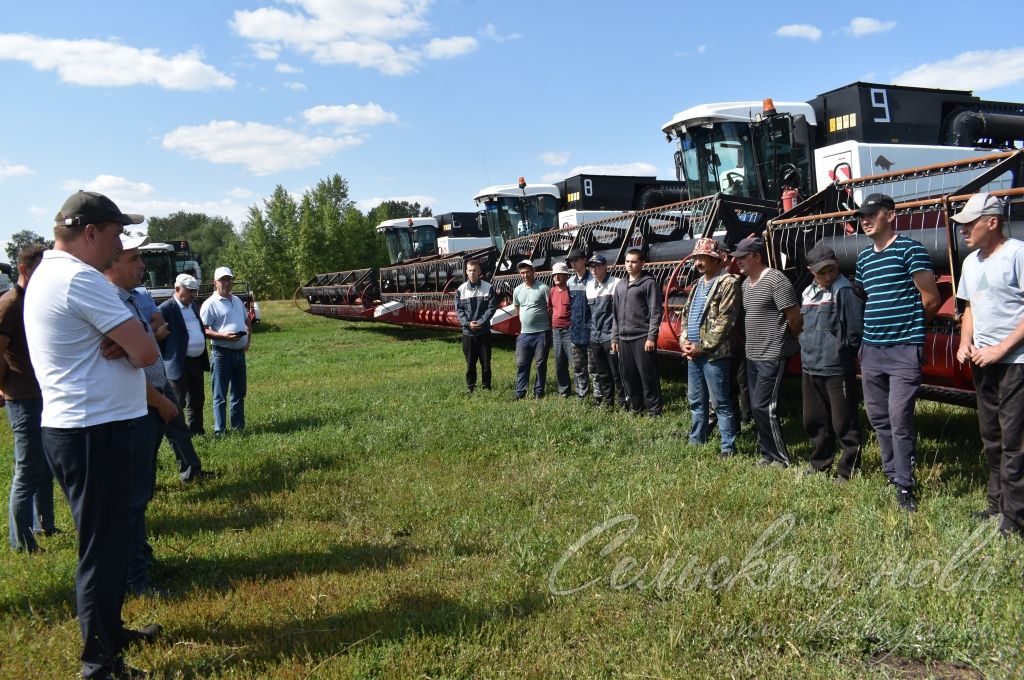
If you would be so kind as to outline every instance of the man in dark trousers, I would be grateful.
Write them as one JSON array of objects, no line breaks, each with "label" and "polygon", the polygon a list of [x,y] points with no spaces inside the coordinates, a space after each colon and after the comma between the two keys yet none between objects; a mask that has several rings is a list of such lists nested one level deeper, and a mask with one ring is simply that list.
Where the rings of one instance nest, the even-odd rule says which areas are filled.
[{"label": "man in dark trousers", "polygon": [[841,450],[835,480],[839,484],[848,481],[857,467],[861,445],[857,406],[859,402],[856,356],[861,343],[864,303],[847,278],[839,273],[838,261],[834,250],[819,241],[807,254],[808,269],[815,279],[802,293],[801,308],[803,327],[800,338],[802,371],[803,421],[805,429],[814,446],[806,473],[829,472],[835,458],[835,445],[837,438]]},{"label": "man in dark trousers", "polygon": [[25,328],[33,365],[43,395],[42,428],[45,455],[67,498],[78,534],[78,564],[75,577],[77,610],[83,642],[81,672],[83,678],[142,677],[125,666],[122,652],[133,635],[126,633],[121,620],[128,563],[128,509],[132,488],[130,444],[132,421],[146,415],[146,383],[142,368],[159,360],[159,349],[138,319],[127,309],[99,271],[110,267],[124,226],[143,222],[142,215],[124,215],[110,199],[97,193],[78,191],[67,199],[55,219],[55,249],[46,252],[26,292]]},{"label": "man in dark trousers", "polygon": [[925,326],[938,312],[940,300],[929,256],[922,244],[895,230],[896,214],[895,203],[891,197],[883,194],[870,194],[857,211],[863,231],[874,243],[859,253],[856,265],[856,278],[867,295],[860,363],[865,409],[878,440],[884,474],[895,488],[897,505],[908,513],[917,511],[914,473],[916,446],[914,419],[916,396],[922,380],[921,364],[925,337]]},{"label": "man in dark trousers", "polygon": [[732,254],[741,270],[746,276],[741,286],[744,311],[747,368],[751,405],[758,436],[758,443],[762,457],[758,464],[766,466],[788,467],[790,463],[778,416],[779,393],[787,358],[799,350],[796,339],[801,329],[798,296],[792,284],[781,272],[768,266],[765,242],[761,237],[751,236],[740,242]]},{"label": "man in dark trousers", "polygon": [[[571,298],[571,323],[572,367],[575,392],[578,399],[584,400],[590,388],[591,374],[594,361],[589,351],[591,340],[591,311],[586,291],[593,279],[593,275],[588,269],[588,263],[583,251],[579,249],[571,249],[566,257],[566,262],[572,270],[567,282]],[[600,399],[600,392],[595,379],[594,399]]]},{"label": "man in dark trousers", "polygon": [[611,351],[611,334],[613,319],[613,300],[616,289],[623,284],[619,279],[609,274],[606,258],[601,255],[594,255],[588,261],[592,275],[586,287],[587,302],[590,309],[591,333],[589,353],[594,365],[594,404],[611,409],[617,404],[624,408],[628,407],[620,376],[618,355]]},{"label": "man in dark trousers", "polygon": [[497,308],[497,298],[490,283],[482,280],[481,264],[475,260],[469,260],[466,265],[467,281],[460,285],[456,292],[455,299],[456,313],[462,329],[462,344],[466,365],[466,384],[468,393],[474,393],[477,381],[477,364],[479,360],[483,390],[491,390],[491,334],[490,321]]},{"label": "man in dark trousers", "polygon": [[663,295],[660,287],[652,275],[644,270],[644,257],[640,248],[631,248],[626,252],[625,265],[629,279],[617,285],[613,299],[613,318],[611,352],[619,354],[621,375],[631,411],[639,415],[645,405],[650,417],[659,417],[662,413],[662,396],[656,362],[656,351],[658,335],[662,317]]},{"label": "man in dark trousers", "polygon": [[210,365],[205,336],[199,316],[199,307],[195,300],[199,287],[199,280],[188,274],[179,274],[175,281],[174,295],[160,305],[158,309],[166,324],[169,335],[160,341],[165,370],[175,395],[179,408],[186,412],[189,429],[193,435],[205,435],[203,408],[205,403],[204,372],[209,372]]},{"label": "man in dark trousers", "polygon": [[967,304],[962,321],[961,338],[957,356],[962,363],[970,362],[975,383],[980,432],[989,470],[987,507],[974,515],[981,520],[1001,514],[999,530],[1005,535],[1024,536],[1024,243],[1004,234],[1006,206],[990,193],[975,194],[954,217],[972,253],[965,260],[957,294]]}]

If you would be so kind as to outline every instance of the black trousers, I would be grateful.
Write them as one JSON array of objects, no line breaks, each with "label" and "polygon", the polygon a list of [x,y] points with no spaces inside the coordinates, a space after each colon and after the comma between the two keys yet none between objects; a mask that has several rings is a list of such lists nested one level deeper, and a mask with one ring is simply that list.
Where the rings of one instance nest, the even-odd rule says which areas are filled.
[{"label": "black trousers", "polygon": [[1024,364],[994,364],[986,367],[972,366],[976,391],[980,433],[989,469],[988,488],[988,501],[991,508],[1000,511],[1004,529],[1024,533]]},{"label": "black trousers", "polygon": [[809,462],[811,466],[820,471],[830,470],[835,458],[835,448],[837,439],[841,452],[836,472],[839,477],[849,478],[858,465],[861,446],[857,406],[859,402],[858,382],[855,374],[829,376],[817,376],[802,372],[803,427],[814,446]]},{"label": "black trousers", "polygon": [[482,388],[491,390],[491,334],[489,333],[478,335],[462,335],[462,344],[467,367],[466,374],[466,384],[469,389],[474,389],[477,381],[477,362],[479,361],[481,374]]},{"label": "black trousers", "polygon": [[788,466],[790,462],[786,445],[783,438],[778,413],[779,394],[786,360],[756,361],[748,357],[746,362],[752,412],[757,431],[759,446],[764,457]]},{"label": "black trousers", "polygon": [[[164,390],[164,394],[179,407],[179,413],[168,423],[163,424],[163,433],[166,437],[178,463],[180,480],[189,481],[201,471],[202,465],[193,443],[193,433],[185,421],[180,396],[172,387]],[[157,438],[155,448],[159,449],[162,438]]]},{"label": "black trousers", "polygon": [[611,408],[617,403],[622,406],[627,406],[627,402],[621,381],[618,355],[611,353],[611,341],[599,343],[594,342],[589,345],[589,354],[594,366],[594,380],[595,384],[594,397],[595,403]]},{"label": "black trousers", "polygon": [[175,393],[179,407],[185,411],[188,425],[193,435],[200,435],[205,434],[203,417],[205,401],[204,363],[201,357],[188,357],[184,359],[182,375],[176,380],[168,380]]},{"label": "black trousers", "polygon": [[641,338],[637,340],[620,340],[619,347],[620,374],[629,404],[630,410],[634,413],[640,413],[645,405],[650,416],[661,416],[663,407],[659,376],[656,361],[656,351],[647,352],[643,349],[647,338]]},{"label": "black trousers", "polygon": [[732,379],[732,390],[733,412],[738,415],[738,422],[746,423],[752,420],[752,415],[746,363],[746,358],[741,349],[733,353],[731,365]]},{"label": "black trousers", "polygon": [[118,421],[82,428],[42,428],[46,458],[67,498],[78,535],[78,564],[75,578],[78,617],[83,640],[82,675],[86,678],[97,676],[113,669],[125,645],[121,616],[125,593],[129,544],[127,539],[129,502],[132,490],[130,447],[130,421]]}]

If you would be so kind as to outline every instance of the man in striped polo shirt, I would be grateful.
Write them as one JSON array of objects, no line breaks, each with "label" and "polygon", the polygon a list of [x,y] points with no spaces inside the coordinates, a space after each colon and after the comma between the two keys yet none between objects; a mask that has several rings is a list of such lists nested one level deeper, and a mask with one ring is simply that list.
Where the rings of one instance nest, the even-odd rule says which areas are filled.
[{"label": "man in striped polo shirt", "polygon": [[882,194],[870,194],[855,214],[860,218],[863,231],[874,243],[859,254],[856,265],[856,278],[867,294],[860,364],[865,405],[870,424],[876,432],[881,452],[883,472],[896,488],[898,505],[909,513],[917,510],[914,490],[915,429],[913,421],[916,395],[922,379],[921,365],[925,324],[938,312],[940,301],[928,254],[922,244],[895,231],[896,210],[893,198]]},{"label": "man in striped polo shirt", "polygon": [[779,394],[785,366],[788,357],[800,350],[797,341],[802,328],[802,318],[799,312],[799,298],[791,282],[779,271],[768,266],[765,242],[761,237],[750,236],[739,243],[732,254],[741,270],[746,276],[741,286],[745,325],[745,350],[752,415],[755,422],[762,459],[757,464],[765,466],[788,467],[790,463],[777,413]]}]

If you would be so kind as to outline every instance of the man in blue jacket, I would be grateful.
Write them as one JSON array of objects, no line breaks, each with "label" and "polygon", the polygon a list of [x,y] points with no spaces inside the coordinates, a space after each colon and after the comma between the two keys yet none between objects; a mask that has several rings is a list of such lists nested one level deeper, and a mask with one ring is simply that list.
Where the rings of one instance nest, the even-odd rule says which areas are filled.
[{"label": "man in blue jacket", "polygon": [[[193,435],[205,435],[203,413],[205,398],[204,372],[211,370],[206,344],[195,298],[199,288],[199,281],[189,274],[180,274],[175,281],[174,295],[157,307],[165,321],[170,335],[161,340],[161,347],[167,375],[176,394],[178,404],[187,414],[188,425]],[[186,311],[192,315],[185,317]]]},{"label": "man in blue jacket", "polygon": [[[572,367],[575,392],[578,399],[582,401],[589,391],[591,379],[590,363],[594,363],[589,351],[591,339],[591,311],[586,291],[588,286],[594,277],[587,268],[587,258],[581,249],[572,249],[567,253],[566,262],[573,272],[569,277],[567,283],[570,293],[571,316],[570,335],[572,350]],[[595,399],[600,399],[599,387],[595,379],[594,391]]]},{"label": "man in blue jacket", "polygon": [[479,262],[471,260],[466,263],[467,281],[460,285],[455,294],[456,313],[462,328],[462,343],[466,364],[466,382],[468,394],[474,392],[477,380],[477,361],[480,365],[483,390],[491,390],[491,334],[490,321],[497,308],[497,298],[489,282],[481,280],[482,271]]},{"label": "man in blue jacket", "polygon": [[861,343],[864,303],[847,278],[839,273],[838,262],[834,250],[819,241],[807,254],[808,268],[815,280],[802,292],[801,309],[803,325],[800,337],[802,371],[803,421],[805,429],[814,446],[806,473],[829,472],[835,457],[835,439],[839,442],[841,452],[835,478],[836,483],[846,483],[856,469],[860,453],[861,439],[857,409],[858,404],[856,356]]}]

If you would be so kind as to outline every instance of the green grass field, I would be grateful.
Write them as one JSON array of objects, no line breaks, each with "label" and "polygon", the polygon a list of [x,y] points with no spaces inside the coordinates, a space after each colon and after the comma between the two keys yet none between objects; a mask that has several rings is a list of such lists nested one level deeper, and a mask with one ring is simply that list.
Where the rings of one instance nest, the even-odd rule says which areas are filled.
[{"label": "green grass field", "polygon": [[[155,646],[132,650],[128,661],[163,678],[525,677],[704,678],[1021,677],[1024,545],[993,537],[994,525],[976,525],[968,515],[983,506],[984,477],[974,412],[932,404],[919,406],[921,511],[911,517],[897,509],[879,468],[877,446],[868,442],[863,473],[841,488],[824,476],[801,478],[797,471],[756,468],[751,457],[720,460],[716,445],[690,447],[682,370],[665,361],[666,418],[650,421],[557,400],[511,402],[514,367],[510,343],[495,347],[495,391],[466,398],[458,335],[329,320],[301,314],[289,303],[268,303],[249,358],[248,431],[243,435],[197,441],[204,464],[223,475],[203,486],[181,487],[166,444],[149,524],[159,564],[156,576],[172,597],[129,599],[123,613],[129,626],[159,621],[166,633]],[[79,632],[74,613],[75,540],[65,502],[58,501],[58,523],[67,533],[41,541],[46,554],[27,556],[0,549],[0,677],[38,680],[70,677],[78,670]],[[801,432],[795,381],[787,385],[786,431],[796,460],[805,461],[810,449]],[[4,500],[11,475],[11,432],[3,427],[0,470]],[[751,452],[753,435],[745,434],[740,448]]]}]

